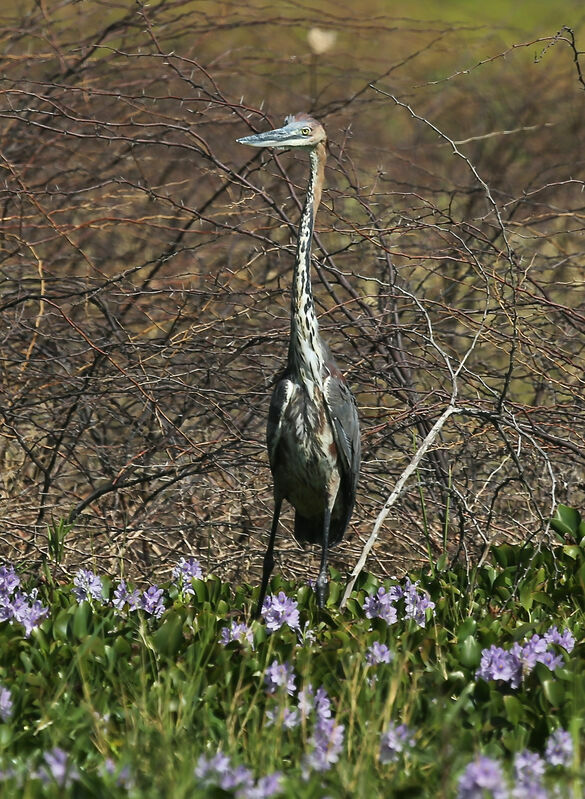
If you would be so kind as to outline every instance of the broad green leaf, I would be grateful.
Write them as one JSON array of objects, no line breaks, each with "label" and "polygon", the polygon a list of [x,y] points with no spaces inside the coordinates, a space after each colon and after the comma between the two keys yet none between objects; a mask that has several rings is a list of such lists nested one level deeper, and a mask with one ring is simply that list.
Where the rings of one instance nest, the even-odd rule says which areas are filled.
[{"label": "broad green leaf", "polygon": [[182,637],[183,617],[176,611],[170,611],[161,626],[152,635],[152,641],[157,651],[168,657],[174,657],[179,649]]},{"label": "broad green leaf", "polygon": [[560,504],[557,508],[554,516],[551,520],[551,525],[555,531],[563,535],[569,535],[574,538],[576,538],[581,521],[581,517],[579,513],[576,509]]},{"label": "broad green leaf", "polygon": [[469,668],[473,668],[479,665],[481,658],[482,646],[473,635],[469,635],[458,645],[459,657],[462,664]]}]

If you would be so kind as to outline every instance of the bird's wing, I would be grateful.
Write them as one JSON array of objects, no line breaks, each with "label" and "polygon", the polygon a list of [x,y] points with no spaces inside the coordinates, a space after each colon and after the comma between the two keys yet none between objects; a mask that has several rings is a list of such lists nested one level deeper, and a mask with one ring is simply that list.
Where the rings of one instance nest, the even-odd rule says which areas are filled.
[{"label": "bird's wing", "polygon": [[266,433],[267,446],[270,464],[273,466],[276,451],[281,437],[282,421],[285,412],[294,391],[294,386],[291,380],[286,377],[284,377],[279,380],[274,389],[271,398],[269,409]]},{"label": "bird's wing", "polygon": [[347,485],[354,494],[356,487],[360,468],[361,450],[358,413],[354,397],[341,376],[334,373],[325,378],[324,394],[334,437]]}]

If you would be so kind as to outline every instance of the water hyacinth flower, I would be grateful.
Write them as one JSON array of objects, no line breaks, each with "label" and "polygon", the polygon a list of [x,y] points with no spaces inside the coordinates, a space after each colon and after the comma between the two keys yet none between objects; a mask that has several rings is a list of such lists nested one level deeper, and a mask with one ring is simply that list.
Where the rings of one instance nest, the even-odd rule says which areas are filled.
[{"label": "water hyacinth flower", "polygon": [[195,593],[191,583],[192,579],[203,579],[203,573],[199,561],[193,558],[186,560],[183,557],[173,569],[172,575],[180,591],[186,595],[194,595]]},{"label": "water hyacinth flower", "polygon": [[0,718],[3,722],[7,722],[12,717],[13,707],[12,695],[10,689],[0,684]]},{"label": "water hyacinth flower", "polygon": [[311,684],[299,689],[297,700],[298,708],[303,718],[307,718],[312,713],[315,708],[314,697],[314,692]]},{"label": "water hyacinth flower", "polygon": [[557,626],[551,626],[543,636],[547,643],[551,643],[556,644],[564,648],[568,653],[572,652],[575,645],[575,638],[569,629],[564,629],[562,633],[559,633]]},{"label": "water hyacinth flower", "polygon": [[0,599],[3,597],[9,597],[20,585],[21,581],[13,566],[2,566],[0,569]]},{"label": "water hyacinth flower", "polygon": [[317,771],[322,772],[327,770],[338,761],[343,745],[345,729],[343,724],[336,724],[333,718],[318,716],[316,720],[310,740],[311,751],[304,756],[302,766],[305,779],[309,776],[310,771]]},{"label": "water hyacinth flower", "polygon": [[559,728],[549,736],[546,743],[545,750],[545,758],[548,764],[555,766],[570,766],[573,759],[573,743],[571,735],[566,730]]},{"label": "water hyacinth flower", "polygon": [[17,590],[22,582],[12,566],[1,566],[0,571],[0,621],[14,621],[22,625],[25,630],[25,636],[29,637],[32,631],[48,614],[48,609],[38,599],[38,589],[34,589],[29,593]]},{"label": "water hyacinth flower", "polygon": [[139,607],[145,612],[153,616],[157,619],[161,617],[164,612],[165,608],[163,600],[163,589],[159,589],[156,585],[152,585],[148,589],[144,591],[142,596],[139,601]]},{"label": "water hyacinth flower", "polygon": [[280,783],[283,777],[278,773],[271,774],[259,779],[255,784],[251,771],[243,766],[232,766],[229,757],[219,751],[217,754],[209,758],[204,755],[200,756],[194,772],[202,787],[212,787],[216,786],[223,790],[232,792],[237,799],[268,799],[280,792]]},{"label": "water hyacinth flower", "polygon": [[417,590],[418,582],[413,583],[406,577],[404,587],[397,585],[387,589],[380,587],[375,595],[366,597],[363,606],[364,611],[367,618],[380,618],[390,625],[397,623],[399,616],[399,609],[396,604],[400,601],[403,608],[402,619],[413,619],[417,625],[422,627],[426,626],[427,610],[434,611],[435,605],[426,592]]},{"label": "water hyacinth flower", "polygon": [[512,688],[516,688],[520,685],[522,674],[522,666],[520,661],[516,654],[505,650],[500,647],[493,645],[487,649],[482,650],[480,666],[476,673],[476,678],[480,677],[487,681],[492,680],[498,680],[509,683]]},{"label": "water hyacinth flower", "polygon": [[514,772],[515,784],[512,791],[512,795],[513,799],[548,799],[548,794],[542,782],[545,770],[545,761],[536,753],[525,750],[516,754],[514,760]]},{"label": "water hyacinth flower", "polygon": [[268,799],[281,793],[282,774],[278,771],[258,779],[257,784],[247,790],[244,799]]},{"label": "water hyacinth flower", "polygon": [[416,587],[419,583],[413,583],[406,577],[403,596],[405,605],[404,619],[413,619],[418,626],[425,627],[426,623],[426,610],[434,611],[435,604],[425,592],[419,592]]},{"label": "water hyacinth flower", "polygon": [[398,592],[396,586],[387,591],[384,587],[380,587],[375,595],[367,597],[364,601],[363,607],[366,617],[370,619],[380,617],[390,626],[398,621],[398,614],[395,603],[401,595],[401,588]]},{"label": "water hyacinth flower", "polygon": [[294,629],[299,629],[299,612],[297,608],[298,603],[294,600],[288,597],[282,591],[275,595],[269,595],[265,597],[261,610],[261,614],[264,621],[269,632],[274,632],[278,630],[285,624]]},{"label": "water hyacinth flower", "polygon": [[553,671],[563,664],[563,657],[552,650],[553,645],[562,646],[569,653],[574,646],[574,638],[568,629],[559,634],[557,627],[552,627],[542,636],[535,634],[521,643],[515,642],[509,651],[493,645],[482,651],[480,666],[476,673],[476,678],[480,677],[487,681],[492,680],[497,680],[503,683],[509,683],[511,688],[518,688],[523,678],[531,672],[537,663],[541,663]]},{"label": "water hyacinth flower", "polygon": [[380,761],[385,764],[398,761],[400,754],[406,750],[414,747],[415,737],[414,732],[405,724],[396,725],[391,721],[385,733],[382,734],[380,742]]},{"label": "water hyacinth flower", "polygon": [[136,589],[129,593],[125,580],[122,579],[114,592],[112,603],[117,610],[122,611],[125,605],[129,606],[127,610],[134,611],[138,609],[140,601],[140,591]]},{"label": "water hyacinth flower", "polygon": [[267,669],[264,678],[264,682],[269,694],[275,693],[280,689],[284,689],[289,695],[293,695],[295,691],[295,680],[294,667],[289,663],[280,664],[275,659]]},{"label": "water hyacinth flower", "polygon": [[78,603],[85,601],[95,600],[100,603],[103,603],[105,599],[101,578],[96,574],[90,570],[83,569],[79,569],[75,575],[73,580],[74,584],[73,593]]},{"label": "water hyacinth flower", "polygon": [[34,589],[28,594],[21,592],[17,592],[13,597],[9,605],[4,605],[4,613],[0,616],[0,620],[4,620],[11,619],[21,624],[25,629],[25,636],[29,637],[32,632],[48,614],[48,609],[37,599],[38,589]]},{"label": "water hyacinth flower", "polygon": [[267,726],[278,724],[285,729],[295,729],[300,723],[301,719],[301,715],[298,709],[294,708],[285,707],[281,708],[271,709],[266,710]]},{"label": "water hyacinth flower", "polygon": [[234,641],[240,644],[248,643],[254,649],[254,642],[252,629],[244,623],[239,623],[233,620],[230,626],[222,628],[221,633],[220,644],[226,646]]},{"label": "water hyacinth flower", "polygon": [[111,758],[106,758],[103,764],[102,772],[110,776],[115,778],[114,781],[116,786],[130,790],[134,788],[135,784],[128,765],[125,765],[120,768]]},{"label": "water hyacinth flower", "polygon": [[331,707],[331,701],[325,689],[322,686],[315,691],[312,685],[309,684],[298,691],[297,705],[303,719],[307,718],[314,713],[317,718],[330,718],[332,714]]},{"label": "water hyacinth flower", "polygon": [[457,799],[484,799],[487,795],[488,790],[492,799],[508,799],[509,795],[501,766],[497,761],[485,756],[481,756],[476,760],[470,763],[460,777],[458,783]]},{"label": "water hyacinth flower", "polygon": [[367,665],[377,665],[383,663],[390,663],[394,657],[393,654],[385,644],[376,641],[369,646],[366,652],[365,658]]},{"label": "water hyacinth flower", "polygon": [[310,628],[310,624],[307,619],[302,629],[299,626],[297,629],[297,638],[299,646],[311,646],[316,642],[317,638],[315,631]]},{"label": "water hyacinth flower", "polygon": [[38,772],[38,777],[46,784],[55,781],[60,788],[67,788],[71,786],[73,782],[78,781],[80,777],[79,773],[75,767],[70,761],[69,756],[65,751],[58,747],[56,747],[44,754],[44,761],[45,765],[40,768]]},{"label": "water hyacinth flower", "polygon": [[310,716],[315,717],[312,732],[309,740],[310,750],[302,759],[302,770],[304,779],[308,779],[312,771],[322,772],[328,770],[339,758],[343,745],[345,730],[344,725],[336,723],[332,715],[331,702],[326,690],[321,686],[316,692],[310,684],[300,690],[298,696],[298,710],[302,718],[306,719]]}]

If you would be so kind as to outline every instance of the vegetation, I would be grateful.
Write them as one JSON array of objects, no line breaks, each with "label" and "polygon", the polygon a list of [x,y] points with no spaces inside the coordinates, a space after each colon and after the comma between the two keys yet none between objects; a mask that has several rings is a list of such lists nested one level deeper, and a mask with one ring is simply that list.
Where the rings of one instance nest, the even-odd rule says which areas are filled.
[{"label": "vegetation", "polygon": [[[530,14],[504,3],[442,3],[443,22],[428,3],[416,2],[398,19],[385,1],[367,0],[353,11],[326,0],[310,13],[285,0],[276,3],[173,0],[148,4],[94,0],[8,4],[0,23],[6,54],[2,83],[5,193],[1,263],[0,457],[2,553],[14,564],[40,564],[48,552],[47,523],[62,516],[75,525],[65,547],[63,566],[73,570],[92,552],[102,571],[165,580],[179,557],[193,555],[223,580],[256,581],[273,505],[263,434],[271,386],[286,357],[290,277],[307,161],[302,153],[255,153],[236,144],[236,138],[281,122],[285,114],[306,110],[325,123],[330,148],[314,247],[314,287],[320,325],[359,402],[363,463],[352,527],[333,559],[341,573],[352,569],[384,503],[425,436],[447,408],[455,409],[399,496],[382,530],[368,567],[382,577],[416,568],[431,554],[474,563],[492,541],[546,541],[548,519],[558,502],[583,506],[582,472],[584,459],[582,266],[584,114],[581,3],[530,3]],[[278,543],[280,573],[297,578],[314,572],[315,561],[283,534]]]},{"label": "vegetation", "polygon": [[[363,0],[356,8],[325,0],[310,8],[293,0],[157,0],[149,4],[122,0],[0,2],[2,167],[0,279],[0,795],[31,797],[257,797],[479,797],[583,797],[585,527],[576,508],[585,508],[585,316],[583,312],[584,20],[581,0],[523,4],[413,1],[399,18],[387,0]],[[278,537],[276,574],[263,620],[250,619],[273,505],[263,434],[271,385],[285,358],[291,265],[307,164],[301,153],[246,153],[234,140],[308,110],[326,126],[330,147],[314,248],[314,291],[322,330],[357,396],[364,459],[351,531],[333,555],[334,576],[327,610],[319,614],[306,577],[315,575],[316,558],[284,535]]]},{"label": "vegetation", "polygon": [[[408,580],[384,584],[364,573],[343,612],[338,609],[341,585],[337,574],[326,610],[319,613],[311,587],[274,578],[261,620],[249,620],[255,592],[246,585],[234,587],[199,572],[197,563],[182,561],[169,585],[134,593],[119,581],[80,570],[72,584],[56,584],[48,568],[38,596],[49,612],[28,634],[15,618],[0,625],[0,708],[4,721],[0,726],[4,790],[23,797],[49,796],[176,797],[225,795],[218,786],[236,785],[235,796],[480,796],[464,792],[464,777],[500,768],[503,780],[526,790],[518,758],[529,754],[544,770],[539,796],[582,797],[585,774],[581,750],[585,701],[585,525],[577,512],[561,506],[554,523],[564,540],[551,549],[505,545],[494,547],[489,560],[469,573],[461,568],[419,572]],[[553,626],[564,639],[546,644],[555,662],[525,658],[517,685],[502,675],[485,680],[477,674],[490,646],[505,649],[546,635]],[[550,738],[567,731],[563,745],[553,750]],[[3,569],[3,606],[7,606],[6,582],[10,570]],[[328,725],[324,745],[318,735],[323,718]]]}]

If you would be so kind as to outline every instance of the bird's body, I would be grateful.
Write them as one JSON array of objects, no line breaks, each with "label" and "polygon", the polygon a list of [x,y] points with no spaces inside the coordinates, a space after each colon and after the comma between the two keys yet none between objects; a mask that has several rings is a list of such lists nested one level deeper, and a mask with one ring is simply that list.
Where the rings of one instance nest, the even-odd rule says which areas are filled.
[{"label": "bird's body", "polygon": [[274,486],[275,505],[269,546],[266,552],[258,612],[262,605],[273,564],[273,545],[282,502],[285,498],[295,509],[295,537],[301,542],[316,543],[322,545],[322,561],[316,588],[319,605],[324,605],[327,583],[327,549],[342,539],[353,509],[360,462],[359,423],[354,399],[319,332],[311,289],[311,245],[315,214],[320,201],[326,155],[324,130],[320,124],[304,114],[288,119],[283,128],[237,140],[251,146],[302,147],[308,149],[311,163],[310,177],[299,229],[291,298],[291,328],[287,365],[272,394],[267,425],[267,445]]}]

